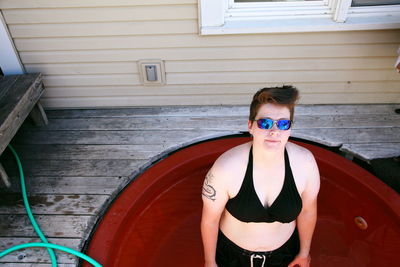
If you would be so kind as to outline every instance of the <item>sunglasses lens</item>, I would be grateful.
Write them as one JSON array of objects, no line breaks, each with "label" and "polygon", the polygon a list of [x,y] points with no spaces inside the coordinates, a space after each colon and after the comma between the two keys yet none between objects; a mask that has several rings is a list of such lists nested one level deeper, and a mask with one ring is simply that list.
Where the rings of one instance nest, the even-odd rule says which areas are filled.
[{"label": "sunglasses lens", "polygon": [[261,119],[257,120],[258,127],[261,129],[271,129],[273,125],[273,120],[265,118],[263,119]]},{"label": "sunglasses lens", "polygon": [[277,124],[278,129],[282,130],[286,130],[290,129],[291,125],[291,121],[289,120],[279,120],[278,119]]}]

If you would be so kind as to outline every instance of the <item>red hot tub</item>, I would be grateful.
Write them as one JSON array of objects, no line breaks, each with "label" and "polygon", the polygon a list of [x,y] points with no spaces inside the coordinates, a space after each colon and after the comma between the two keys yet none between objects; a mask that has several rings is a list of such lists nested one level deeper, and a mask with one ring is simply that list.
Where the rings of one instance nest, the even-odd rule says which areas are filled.
[{"label": "red hot tub", "polygon": [[[152,166],[132,182],[116,199],[100,222],[88,246],[87,254],[105,266],[180,266],[185,267],[202,266],[203,262],[202,244],[200,235],[201,201],[201,193],[202,183],[206,173],[218,156],[233,146],[249,141],[248,137],[238,137],[210,141],[191,146],[175,153]],[[400,243],[400,198],[398,194],[375,177],[352,162],[332,152],[313,145],[296,142],[312,151],[319,166],[321,177],[321,188],[318,203],[318,219],[311,251],[313,267],[345,267],[349,266],[366,267],[377,267],[398,266]]]}]

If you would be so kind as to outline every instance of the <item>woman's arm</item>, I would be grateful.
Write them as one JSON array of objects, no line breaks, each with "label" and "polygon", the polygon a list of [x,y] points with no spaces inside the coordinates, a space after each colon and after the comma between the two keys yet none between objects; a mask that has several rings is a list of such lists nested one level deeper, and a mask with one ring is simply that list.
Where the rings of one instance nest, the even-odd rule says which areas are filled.
[{"label": "woman's arm", "polygon": [[215,163],[213,167],[208,173],[204,181],[202,192],[203,207],[201,223],[201,233],[204,247],[205,267],[213,267],[217,266],[215,259],[217,237],[219,229],[219,224],[222,213],[229,198],[227,192],[224,178]]},{"label": "woman's arm", "polygon": [[296,221],[299,233],[300,243],[300,250],[296,258],[287,266],[290,267],[294,266],[297,264],[301,267],[308,267],[310,262],[310,255],[309,255],[313,233],[314,231],[317,219],[317,196],[319,191],[320,185],[320,177],[318,167],[312,154],[308,152],[306,158],[306,162],[304,165],[305,169],[304,170],[307,176],[306,185],[302,195],[303,208]]}]

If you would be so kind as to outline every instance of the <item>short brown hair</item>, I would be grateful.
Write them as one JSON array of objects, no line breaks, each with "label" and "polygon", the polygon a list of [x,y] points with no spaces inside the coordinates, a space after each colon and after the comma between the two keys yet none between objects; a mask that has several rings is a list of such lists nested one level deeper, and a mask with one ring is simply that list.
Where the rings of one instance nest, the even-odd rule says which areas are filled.
[{"label": "short brown hair", "polygon": [[290,119],[293,120],[294,112],[294,108],[299,97],[298,89],[290,85],[284,85],[281,87],[270,87],[261,89],[256,92],[251,103],[250,107],[250,111],[249,120],[254,121],[260,108],[264,104],[271,103],[288,107],[290,111]]}]

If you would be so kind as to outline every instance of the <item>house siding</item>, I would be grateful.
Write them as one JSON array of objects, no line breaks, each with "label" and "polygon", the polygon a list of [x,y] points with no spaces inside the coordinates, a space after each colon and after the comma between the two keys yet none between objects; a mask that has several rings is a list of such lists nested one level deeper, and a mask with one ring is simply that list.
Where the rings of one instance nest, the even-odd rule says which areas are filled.
[{"label": "house siding", "polygon": [[[293,84],[300,89],[302,96],[300,102],[304,104],[379,103],[400,103],[400,76],[394,68],[400,39],[400,30],[357,31],[302,33],[202,36],[198,34],[198,8],[196,0],[154,0],[150,1],[120,0],[57,1],[3,0],[0,4],[0,8],[22,62],[28,72],[43,72],[46,91],[41,101],[46,108],[58,108],[169,105],[222,105],[248,104],[253,93],[260,87]],[[144,59],[160,59],[165,62],[166,84],[162,86],[143,86],[140,81],[137,61]]]}]

